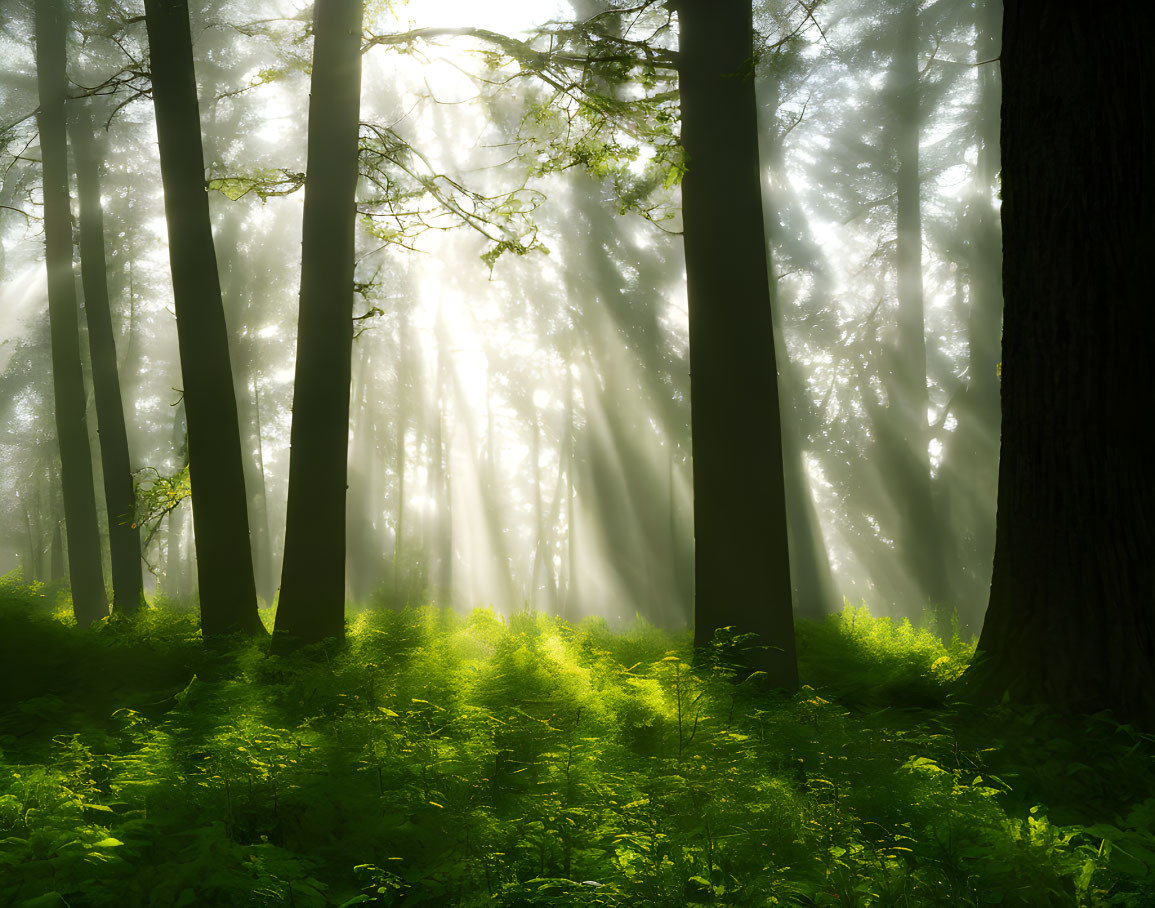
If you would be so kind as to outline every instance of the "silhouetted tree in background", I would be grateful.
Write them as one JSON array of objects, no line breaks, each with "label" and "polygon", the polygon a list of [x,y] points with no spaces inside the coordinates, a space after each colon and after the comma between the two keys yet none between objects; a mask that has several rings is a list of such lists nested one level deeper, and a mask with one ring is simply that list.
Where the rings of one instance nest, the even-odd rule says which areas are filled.
[{"label": "silhouetted tree in background", "polygon": [[140,531],[135,517],[135,495],[114,335],[109,301],[100,177],[100,155],[96,148],[91,114],[84,101],[72,101],[76,106],[70,131],[77,174],[77,193],[79,198],[81,266],[97,418],[110,547],[114,614],[131,615],[141,607],[143,598]]},{"label": "silhouetted tree in background", "polygon": [[86,416],[86,398],[81,363],[76,292],[73,273],[72,221],[68,180],[65,102],[67,89],[66,54],[67,14],[62,0],[45,0],[36,4],[36,50],[40,105],[38,115],[43,172],[44,226],[48,280],[55,421],[60,455],[70,579],[76,620],[85,626],[107,614],[91,455]]}]

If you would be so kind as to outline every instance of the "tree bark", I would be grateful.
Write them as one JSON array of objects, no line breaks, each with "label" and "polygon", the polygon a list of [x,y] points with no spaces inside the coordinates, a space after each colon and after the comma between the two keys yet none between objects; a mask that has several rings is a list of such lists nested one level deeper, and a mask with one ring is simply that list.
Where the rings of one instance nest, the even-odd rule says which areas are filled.
[{"label": "tree bark", "polygon": [[72,122],[71,132],[76,166],[80,216],[80,246],[82,275],[103,477],[109,527],[114,615],[132,615],[144,605],[140,532],[135,520],[135,495],[108,291],[100,178],[100,160],[95,148],[91,114],[83,102],[77,101],[78,108]]},{"label": "tree bark", "polygon": [[70,580],[75,618],[84,627],[108,614],[95,497],[94,482],[86,414],[86,396],[81,363],[77,303],[72,260],[72,222],[69,196],[65,107],[67,86],[65,41],[67,14],[62,0],[42,0],[35,5],[37,75],[40,104],[38,115],[43,171],[43,200],[55,417],[60,454]]},{"label": "tree bark", "polygon": [[317,0],[314,16],[315,37],[308,133],[308,166],[305,188],[301,285],[285,547],[280,598],[276,624],[277,633],[308,643],[344,635],[345,521],[353,316],[355,197],[358,173],[358,142],[362,0]]},{"label": "tree bark", "polygon": [[238,631],[253,634],[263,631],[256,603],[241,446],[226,327],[204,175],[203,155],[187,0],[145,0],[146,23],[149,39],[154,101],[167,224],[187,427],[202,634],[212,636]]},{"label": "tree bark", "polygon": [[1148,264],[1155,234],[1155,59],[1145,27],[1147,6],[1134,0],[1102,9],[1036,0],[1006,0],[1003,35],[1002,180],[1004,323],[1002,354],[1002,436],[994,567],[988,612],[972,676],[982,692],[1087,712],[1111,708],[1120,717],[1155,725],[1155,487],[1150,478],[1151,461],[1137,428],[1155,406],[1155,378],[1149,346],[1155,323]]},{"label": "tree bark", "polygon": [[749,0],[683,0],[679,5],[682,136],[688,167],[682,188],[689,317],[695,547],[695,643],[708,644],[716,629],[734,625],[739,631],[756,633],[764,649],[759,664],[771,685],[793,689],[797,680],[779,406],[768,263],[761,202],[757,115],[753,81],[752,16]]}]

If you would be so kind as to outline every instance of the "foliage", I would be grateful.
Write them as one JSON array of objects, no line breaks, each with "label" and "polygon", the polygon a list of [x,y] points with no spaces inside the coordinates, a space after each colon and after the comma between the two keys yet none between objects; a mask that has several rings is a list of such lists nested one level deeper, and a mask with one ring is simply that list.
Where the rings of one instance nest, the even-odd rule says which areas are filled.
[{"label": "foliage", "polygon": [[188,466],[186,465],[168,477],[151,467],[135,473],[135,497],[137,502],[136,525],[144,525],[159,521],[192,495]]},{"label": "foliage", "polygon": [[855,610],[800,629],[802,671],[813,683],[792,697],[766,693],[735,669],[743,638],[723,639],[695,661],[685,640],[642,624],[620,634],[598,619],[576,625],[530,612],[503,618],[486,609],[464,616],[436,608],[366,611],[352,617],[347,643],[274,658],[249,641],[203,644],[190,616],[151,608],[134,624],[103,622],[86,631],[56,620],[43,590],[7,577],[0,586],[0,627],[6,658],[0,671],[0,902],[11,904],[132,905],[734,905],[1144,905],[1155,896],[1151,738],[1100,717],[1081,722],[1006,707],[980,712],[953,701],[948,690],[971,654],[964,644],[945,649],[933,635]]},{"label": "foliage", "polygon": [[247,174],[214,178],[207,182],[207,188],[219,192],[231,201],[236,201],[251,193],[255,193],[262,203],[273,197],[293,194],[305,184],[305,174],[284,169],[263,168]]}]

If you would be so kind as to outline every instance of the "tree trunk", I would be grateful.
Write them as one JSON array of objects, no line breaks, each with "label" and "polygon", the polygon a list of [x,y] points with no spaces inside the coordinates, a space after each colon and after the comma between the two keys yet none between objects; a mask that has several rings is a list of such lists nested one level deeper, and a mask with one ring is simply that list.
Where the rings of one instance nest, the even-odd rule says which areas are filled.
[{"label": "tree trunk", "polygon": [[71,590],[76,621],[84,627],[109,613],[104,584],[91,455],[86,415],[86,399],[81,362],[77,303],[72,261],[72,226],[68,179],[65,103],[67,85],[65,39],[67,18],[62,0],[42,0],[36,4],[36,57],[40,105],[38,115],[43,171],[43,201],[56,431],[59,443]]},{"label": "tree trunk", "polygon": [[308,133],[308,166],[305,189],[300,300],[284,561],[276,630],[304,643],[344,635],[345,551],[345,518],[351,370],[355,205],[357,178],[362,0],[317,0],[314,16],[315,37]]},{"label": "tree trunk", "polygon": [[577,621],[582,609],[581,590],[578,561],[579,549],[577,538],[577,513],[574,474],[577,467],[576,434],[574,414],[575,393],[571,368],[566,370],[566,404],[564,420],[564,432],[561,442],[565,449],[566,479],[565,495],[567,544],[566,551],[566,572],[565,593],[559,613],[561,617],[573,621]]},{"label": "tree trunk", "polygon": [[245,389],[246,399],[250,403],[251,421],[251,439],[256,456],[252,466],[251,479],[246,480],[247,487],[251,482],[252,490],[249,501],[250,522],[254,526],[253,538],[254,578],[258,596],[270,605],[274,602],[277,588],[277,578],[272,547],[272,535],[269,524],[269,513],[263,443],[259,377],[255,366],[250,363],[251,386]]},{"label": "tree trunk", "polygon": [[187,429],[202,633],[209,636],[239,631],[252,634],[263,630],[256,604],[241,448],[227,334],[205,184],[202,146],[187,0],[146,0],[145,8],[152,72],[153,92],[167,223]]},{"label": "tree trunk", "polygon": [[1004,321],[1002,356],[1002,434],[994,569],[989,606],[972,675],[987,694],[1089,712],[1112,708],[1118,717],[1155,724],[1155,490],[1150,476],[1151,460],[1137,427],[1155,406],[1155,378],[1149,346],[1155,326],[1147,264],[1155,239],[1155,55],[1146,33],[1146,4],[1128,1],[1109,10],[1035,0],[1006,0],[1003,41],[1002,186]]},{"label": "tree trunk", "polygon": [[[163,519],[167,520],[163,592],[170,599],[190,599],[193,591],[189,582],[192,573],[186,567],[187,560],[183,541],[185,533],[186,509],[185,504],[180,504]],[[173,473],[180,472],[187,464],[187,439],[183,403],[179,403],[173,408],[173,422],[170,447],[173,454]]]},{"label": "tree trunk", "polygon": [[436,361],[433,371],[434,390],[431,416],[433,431],[429,452],[429,470],[431,494],[434,500],[436,517],[435,552],[436,570],[433,581],[434,602],[449,603],[452,598],[453,575],[452,502],[449,457],[451,446],[447,433],[445,414],[448,379],[449,338],[442,314],[439,308],[435,325],[436,347]]},{"label": "tree trunk", "polygon": [[392,581],[393,603],[395,607],[407,604],[402,598],[402,561],[404,549],[405,519],[405,500],[406,496],[405,477],[407,456],[406,447],[406,431],[408,420],[404,397],[403,379],[399,375],[397,393],[397,405],[394,415],[395,424],[394,455],[394,473],[396,485],[396,502],[392,559]]},{"label": "tree trunk", "polygon": [[891,436],[885,461],[894,507],[900,517],[899,552],[916,583],[924,605],[932,606],[941,632],[946,610],[953,602],[942,543],[943,531],[937,518],[930,469],[927,370],[922,259],[920,136],[922,118],[919,90],[918,52],[920,32],[917,0],[909,0],[898,14],[895,28],[897,44],[890,72],[890,111],[893,152],[897,162],[896,185],[897,223],[896,254],[898,325],[891,380],[885,381],[890,405],[884,419],[892,425],[879,428],[879,436]]},{"label": "tree trunk", "polygon": [[753,78],[752,15],[749,0],[685,0],[679,4],[682,139],[689,166],[682,186],[689,317],[695,542],[695,643],[708,644],[717,628],[735,626],[740,632],[756,632],[764,649],[758,665],[771,685],[793,689],[797,680],[779,407],[768,263],[761,202],[757,115]]},{"label": "tree trunk", "polygon": [[71,130],[76,165],[80,216],[80,248],[83,284],[104,486],[109,528],[114,615],[132,615],[144,604],[143,591],[140,530],[135,521],[135,496],[108,291],[98,153],[95,149],[91,114],[83,102],[75,102],[78,106]]}]

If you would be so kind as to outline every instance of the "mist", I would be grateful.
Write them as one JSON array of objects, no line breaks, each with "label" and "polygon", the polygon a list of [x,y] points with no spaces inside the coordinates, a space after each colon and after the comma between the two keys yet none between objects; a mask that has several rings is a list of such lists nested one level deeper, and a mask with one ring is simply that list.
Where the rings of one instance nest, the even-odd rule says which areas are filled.
[{"label": "mist", "polygon": [[[677,113],[659,91],[674,83],[669,65],[646,75],[593,74],[622,110],[590,113],[588,98],[528,66],[494,38],[561,45],[564,22],[598,10],[506,5],[490,19],[448,2],[368,9],[363,60],[348,458],[346,596],[353,603],[393,606],[431,601],[652,623],[675,628],[693,620],[693,509],[686,292],[674,134],[650,128]],[[997,24],[963,2],[923,7],[827,3],[820,23],[796,5],[759,7],[756,81],[766,230],[770,243],[795,610],[812,617],[840,610],[844,598],[895,618],[957,613],[965,633],[980,627],[993,543],[998,341],[997,71],[982,62],[998,54]],[[309,81],[309,10],[298,4],[221,4],[195,10],[192,26],[208,193],[239,421],[253,568],[260,602],[271,605],[281,576],[292,408]],[[69,46],[71,106],[91,109],[99,149],[108,280],[133,474],[140,492],[180,472],[187,461],[168,243],[143,30],[128,11],[77,4]],[[48,581],[66,570],[47,378],[46,307],[35,122],[36,76],[30,15],[16,7],[4,25],[4,259],[3,568]],[[147,595],[191,602],[198,592],[191,500],[159,513],[139,506]],[[619,21],[659,49],[677,46],[669,15],[654,6]],[[95,452],[97,419],[87,419]]]},{"label": "mist", "polygon": [[1141,2],[1103,8],[1026,0],[568,0],[479,4],[462,0],[3,0],[0,24],[0,903],[30,905],[443,906],[1155,905],[1155,483],[1137,419],[1155,403],[1148,259],[1155,236],[1155,59]]}]

